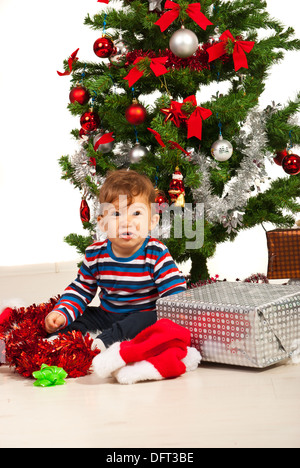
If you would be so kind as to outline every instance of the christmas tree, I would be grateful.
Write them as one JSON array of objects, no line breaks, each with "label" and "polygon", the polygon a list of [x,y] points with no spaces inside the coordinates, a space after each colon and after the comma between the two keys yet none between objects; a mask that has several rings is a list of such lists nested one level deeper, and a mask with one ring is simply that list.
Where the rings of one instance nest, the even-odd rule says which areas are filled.
[{"label": "christmas tree", "polygon": [[[259,102],[271,67],[283,59],[285,51],[300,49],[300,41],[295,39],[293,29],[284,26],[268,14],[265,0],[202,1],[195,3],[154,0],[125,0],[120,4],[104,0],[99,2],[99,15],[85,17],[85,23],[99,34],[94,44],[95,62],[86,64],[77,49],[64,63],[65,71],[57,73],[71,78],[69,111],[78,117],[78,128],[71,132],[80,145],[73,156],[63,156],[60,160],[63,178],[71,181],[82,194],[81,219],[88,235],[69,234],[65,240],[82,254],[93,241],[101,238],[97,228],[97,217],[99,212],[98,193],[108,171],[120,168],[129,168],[148,175],[157,188],[157,203],[163,220],[165,211],[169,214],[168,222],[161,226],[160,233],[177,263],[191,260],[191,281],[209,278],[207,259],[213,256],[218,244],[235,238],[240,231],[267,221],[277,227],[290,227],[294,225],[294,214],[299,211],[300,181],[300,159],[293,147],[300,142],[300,130],[295,118],[300,106],[299,98],[282,105],[271,104],[265,109],[260,109]],[[266,162],[273,161],[282,166],[282,177],[272,181],[267,177]],[[190,230],[182,228],[179,236],[174,234],[179,212],[183,227],[188,216],[192,226]],[[191,231],[196,238],[200,229],[203,233],[201,244],[191,243]],[[195,206],[203,206],[204,213],[200,223]],[[212,83],[217,91],[209,92]]]}]

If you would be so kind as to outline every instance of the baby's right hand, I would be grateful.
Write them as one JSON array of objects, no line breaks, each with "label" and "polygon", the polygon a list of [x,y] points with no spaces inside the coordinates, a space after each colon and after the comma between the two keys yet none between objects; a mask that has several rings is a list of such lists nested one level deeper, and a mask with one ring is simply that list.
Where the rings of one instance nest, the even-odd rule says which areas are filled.
[{"label": "baby's right hand", "polygon": [[53,333],[63,326],[65,325],[65,317],[61,314],[56,312],[52,312],[46,316],[45,321],[45,328],[48,334]]}]

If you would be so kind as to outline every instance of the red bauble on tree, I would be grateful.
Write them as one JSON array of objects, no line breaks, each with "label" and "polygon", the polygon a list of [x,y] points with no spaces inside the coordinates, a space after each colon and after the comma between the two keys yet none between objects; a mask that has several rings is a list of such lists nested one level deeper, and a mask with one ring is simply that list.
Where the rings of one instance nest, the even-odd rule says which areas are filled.
[{"label": "red bauble on tree", "polygon": [[103,36],[95,41],[93,48],[94,51],[97,56],[101,58],[109,58],[113,52],[114,50],[114,44],[112,40],[107,37]]},{"label": "red bauble on tree", "polygon": [[82,115],[80,119],[80,123],[82,127],[85,131],[90,132],[95,131],[100,125],[100,120],[99,115],[91,110],[87,112],[86,112]]},{"label": "red bauble on tree", "polygon": [[146,109],[140,104],[135,99],[132,104],[126,109],[125,116],[128,122],[133,125],[139,125],[145,122],[147,115]]},{"label": "red bauble on tree", "polygon": [[282,162],[283,160],[288,154],[286,150],[281,150],[283,151],[278,151],[277,150],[276,155],[273,159],[273,160],[277,165],[282,166]]},{"label": "red bauble on tree", "polygon": [[90,210],[86,200],[83,198],[81,202],[80,209],[80,215],[82,223],[86,223],[90,221]]},{"label": "red bauble on tree", "polygon": [[90,94],[88,90],[84,87],[79,85],[79,86],[74,87],[70,92],[69,97],[71,103],[77,102],[82,105],[86,104],[89,100],[90,98]]},{"label": "red bauble on tree", "polygon": [[283,169],[287,174],[292,175],[296,175],[300,173],[300,158],[298,155],[294,154],[289,154],[283,159],[282,164]]},{"label": "red bauble on tree", "polygon": [[87,135],[90,133],[83,128],[82,127],[79,131],[79,137],[82,139]]},{"label": "red bauble on tree", "polygon": [[156,208],[156,213],[160,214],[161,213],[165,212],[166,210],[169,206],[168,200],[164,193],[162,192],[158,192],[156,198],[155,197],[155,202],[158,206]]}]

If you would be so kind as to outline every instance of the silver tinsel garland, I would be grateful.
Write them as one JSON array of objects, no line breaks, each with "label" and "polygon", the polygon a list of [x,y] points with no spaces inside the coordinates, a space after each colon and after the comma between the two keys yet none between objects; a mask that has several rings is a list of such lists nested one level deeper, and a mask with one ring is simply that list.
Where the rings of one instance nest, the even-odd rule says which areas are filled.
[{"label": "silver tinsel garland", "polygon": [[95,166],[91,162],[83,145],[81,145],[78,151],[76,151],[74,155],[70,158],[70,162],[74,169],[74,177],[76,181],[80,186],[85,196],[89,196],[89,186],[87,182],[88,179],[92,181],[95,184],[100,187],[105,179],[97,174]]},{"label": "silver tinsel garland", "polygon": [[197,162],[202,179],[200,187],[193,190],[193,195],[195,203],[204,203],[205,217],[207,221],[213,224],[220,223],[226,227],[228,233],[235,232],[237,227],[242,225],[243,219],[244,209],[250,197],[253,193],[253,187],[260,191],[260,185],[267,177],[265,166],[265,158],[271,159],[271,153],[266,152],[267,137],[266,132],[266,122],[268,118],[267,113],[255,107],[249,114],[247,119],[241,130],[239,135],[236,139],[237,149],[243,154],[243,158],[235,176],[226,184],[222,197],[213,194],[210,179],[210,172],[212,168],[219,168],[218,164],[206,155],[202,153],[198,153],[194,154],[193,159]]}]

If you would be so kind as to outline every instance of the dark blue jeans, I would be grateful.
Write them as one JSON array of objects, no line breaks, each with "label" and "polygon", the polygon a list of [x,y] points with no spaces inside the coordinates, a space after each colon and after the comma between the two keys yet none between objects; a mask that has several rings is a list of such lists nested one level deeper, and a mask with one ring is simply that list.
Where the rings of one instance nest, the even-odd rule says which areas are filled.
[{"label": "dark blue jeans", "polygon": [[96,338],[100,338],[107,347],[114,343],[132,339],[144,329],[154,324],[157,320],[157,316],[156,311],[148,312],[116,313],[109,313],[101,309],[101,307],[87,307],[84,313],[68,326],[58,332],[51,335],[61,335],[74,330],[79,331],[84,335],[89,332],[93,332],[102,331]]}]

